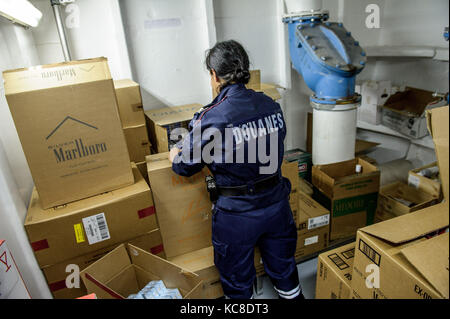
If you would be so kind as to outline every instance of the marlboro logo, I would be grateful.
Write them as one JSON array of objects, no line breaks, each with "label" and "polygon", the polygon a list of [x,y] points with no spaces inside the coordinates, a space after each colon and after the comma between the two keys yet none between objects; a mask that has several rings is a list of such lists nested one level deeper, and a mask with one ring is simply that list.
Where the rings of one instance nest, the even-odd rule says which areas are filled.
[{"label": "marlboro logo", "polygon": [[107,148],[106,143],[98,143],[90,145],[84,145],[82,138],[80,138],[75,140],[68,143],[72,147],[65,148],[61,147],[52,149],[56,158],[56,162],[59,163],[82,158],[102,153],[106,152]]},{"label": "marlboro logo", "polygon": [[[73,140],[55,145],[49,146],[49,150],[52,150],[55,157],[57,163],[65,162],[67,161],[74,160],[91,156],[106,152],[107,150],[107,145],[103,142],[91,144],[86,144],[81,137]],[[67,116],[64,120],[59,123],[55,128],[46,138],[47,141],[52,138],[57,132],[66,122],[71,121],[78,123],[80,125],[88,127],[94,130],[98,130],[98,128],[94,126],[69,116]]]},{"label": "marlboro logo", "polygon": [[46,79],[54,77],[59,81],[62,81],[64,77],[76,77],[76,73],[74,68],[69,68],[67,69],[61,69],[57,70],[45,71],[41,73],[41,77],[44,79]]}]

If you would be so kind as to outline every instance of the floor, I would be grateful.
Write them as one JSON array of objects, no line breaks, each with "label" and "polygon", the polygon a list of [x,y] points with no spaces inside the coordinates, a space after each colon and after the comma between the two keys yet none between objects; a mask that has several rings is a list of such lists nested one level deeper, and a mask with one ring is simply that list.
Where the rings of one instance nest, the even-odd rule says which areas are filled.
[{"label": "floor", "polygon": [[[315,295],[316,276],[317,268],[317,258],[315,258],[310,260],[303,262],[297,265],[299,276],[300,283],[303,291],[303,293],[306,299],[314,299]],[[262,294],[260,295],[255,294],[255,299],[278,299],[278,296],[274,289],[272,284],[268,276],[265,275],[261,277],[262,279]]]}]

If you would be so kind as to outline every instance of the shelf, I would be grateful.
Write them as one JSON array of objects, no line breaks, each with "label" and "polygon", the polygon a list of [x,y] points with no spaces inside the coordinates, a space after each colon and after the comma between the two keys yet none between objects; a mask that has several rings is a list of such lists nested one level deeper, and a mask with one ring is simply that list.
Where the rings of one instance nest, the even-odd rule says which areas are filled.
[{"label": "shelf", "polygon": [[365,48],[368,57],[401,57],[424,58],[432,58],[438,60],[444,61],[448,61],[449,49],[445,48],[426,46],[370,46]]},{"label": "shelf", "polygon": [[402,134],[383,125],[375,125],[371,124],[361,121],[357,121],[357,128],[365,130],[373,131],[374,132],[393,136],[402,138],[408,140],[413,144],[429,148],[434,150],[434,143],[431,136],[429,135],[419,139],[414,139]]}]

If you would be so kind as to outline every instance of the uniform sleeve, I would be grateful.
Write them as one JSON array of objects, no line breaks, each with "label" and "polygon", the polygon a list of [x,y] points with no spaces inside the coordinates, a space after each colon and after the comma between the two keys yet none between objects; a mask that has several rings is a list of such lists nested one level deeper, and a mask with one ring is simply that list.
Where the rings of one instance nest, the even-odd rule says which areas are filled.
[{"label": "uniform sleeve", "polygon": [[188,135],[186,135],[181,144],[177,147],[182,149],[180,153],[175,157],[172,166],[173,171],[179,175],[188,177],[194,175],[202,170],[206,164],[203,160],[201,155],[202,153],[203,147],[209,140],[202,140],[201,136],[205,129],[210,126],[203,121],[197,121],[195,116],[189,126],[190,130]]}]

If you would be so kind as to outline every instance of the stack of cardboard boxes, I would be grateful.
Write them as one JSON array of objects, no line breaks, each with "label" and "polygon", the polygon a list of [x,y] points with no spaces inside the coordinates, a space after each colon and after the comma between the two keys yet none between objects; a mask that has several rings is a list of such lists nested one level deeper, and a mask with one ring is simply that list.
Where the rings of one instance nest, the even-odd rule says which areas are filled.
[{"label": "stack of cardboard boxes", "polygon": [[[428,128],[433,138],[441,177],[444,202],[439,204],[419,209],[379,223],[359,229],[357,233],[356,242],[348,246],[324,253],[319,258],[317,274],[316,298],[401,299],[436,299],[449,298],[449,274],[448,270],[449,250],[449,208],[448,204],[449,186],[448,158],[449,154],[449,110],[447,106],[427,111],[427,118]],[[350,247],[354,247],[354,255],[346,253]]]},{"label": "stack of cardboard boxes", "polygon": [[135,163],[143,176],[147,180],[147,174],[145,158],[146,156],[151,154],[151,145],[149,141],[146,124],[141,94],[139,85],[133,81],[128,79],[114,81],[115,92],[117,97],[118,109],[127,146],[131,161]]},{"label": "stack of cardboard boxes", "polygon": [[[25,229],[38,262],[46,277],[54,297],[73,298],[86,294],[85,288],[74,283],[75,289],[68,289],[66,279],[70,272],[82,269],[121,243],[136,240],[147,243],[147,248],[162,255],[161,242],[150,189],[137,168],[131,162],[119,115],[115,91],[106,58],[93,59],[8,71],[4,73],[6,97],[35,183],[25,221]],[[136,106],[140,103],[136,85],[125,84],[118,90],[121,103]],[[132,123],[134,119],[124,114],[123,123]],[[130,86],[134,91],[131,99]]]}]

